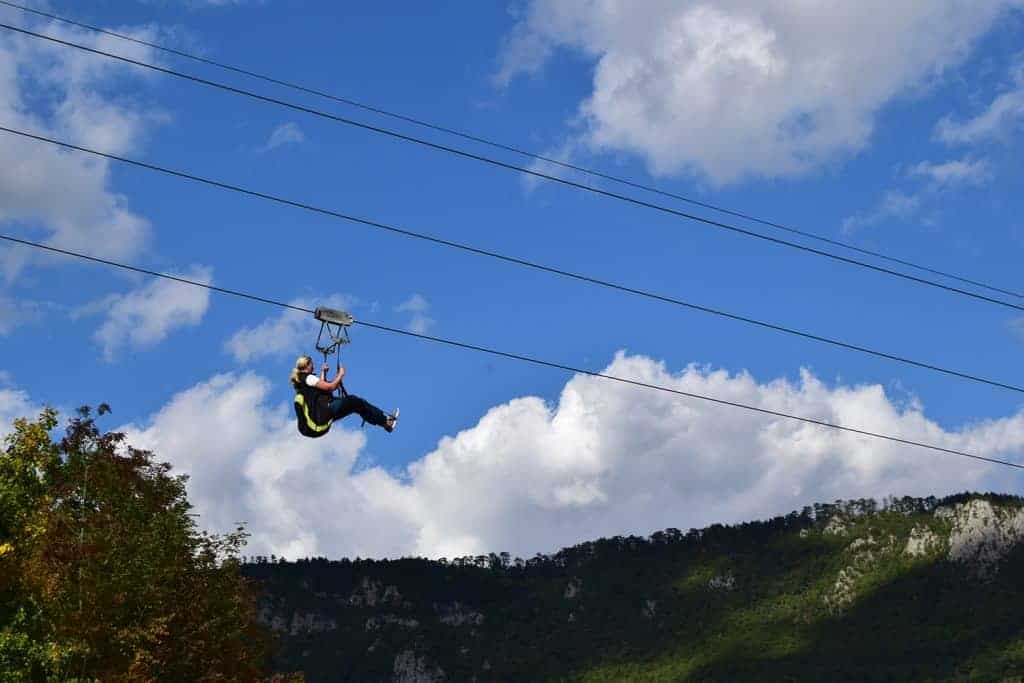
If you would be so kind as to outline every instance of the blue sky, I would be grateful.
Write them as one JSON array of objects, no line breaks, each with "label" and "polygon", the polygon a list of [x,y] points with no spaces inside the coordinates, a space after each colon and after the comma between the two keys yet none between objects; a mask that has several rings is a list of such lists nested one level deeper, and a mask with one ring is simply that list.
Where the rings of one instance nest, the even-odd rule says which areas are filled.
[{"label": "blue sky", "polygon": [[[51,2],[52,11],[634,179],[699,199],[1017,290],[1024,243],[1021,146],[1024,116],[1023,16],[1018,2],[911,4],[893,16],[885,6],[798,13],[779,3],[657,3],[633,13],[617,3],[481,3],[453,5],[197,2]],[[1020,492],[1017,474],[944,462],[941,477],[909,485],[915,467],[932,468],[937,456],[858,443],[851,455],[830,441],[814,449],[815,467],[750,478],[759,448],[771,453],[773,423],[751,422],[722,407],[664,415],[644,393],[582,382],[583,411],[570,411],[568,375],[357,328],[347,358],[349,390],[403,414],[395,435],[353,425],[332,444],[314,446],[285,438],[291,362],[311,347],[317,327],[256,303],[162,286],[101,268],[1,248],[0,339],[4,415],[107,401],[114,419],[193,477],[194,497],[214,527],[234,514],[253,524],[255,548],[335,555],[549,549],[587,537],[784,512],[823,497],[940,492],[968,485]],[[825,419],[957,445],[1020,460],[1022,396],[499,263],[136,169],[81,160],[4,137],[0,217],[5,231],[282,300],[345,303],[358,318],[590,368],[647,373]],[[929,362],[1019,385],[1024,314],[748,239],[246,99],[19,38],[0,32],[0,90],[3,125],[34,128],[71,141]],[[296,508],[300,488],[266,489],[253,471],[276,482],[295,475],[288,462],[303,462],[302,481],[340,480],[323,500],[392,496],[371,524],[394,530],[381,544],[353,529],[316,529],[304,541],[267,519],[329,515],[331,507]],[[489,155],[494,151],[106,39],[102,47]],[[217,463],[198,461],[174,433],[212,418],[228,433],[254,419],[250,435],[227,441]],[[514,414],[537,396],[555,436],[570,412],[596,430],[534,444]],[[410,524],[430,507],[429,495],[464,495],[477,520],[459,533],[444,518]],[[657,478],[681,482],[663,514],[642,460],[698,460],[719,448],[695,473],[665,464]],[[93,44],[96,38],[0,7],[0,20]],[[457,493],[422,483],[432,462],[450,466]],[[680,443],[678,434],[703,433],[698,425],[737,440]],[[485,511],[502,480],[520,499]],[[502,462],[492,461],[494,441],[525,443]],[[219,500],[233,495],[277,500],[261,506]],[[530,479],[550,462],[562,463],[553,479]],[[698,497],[722,498],[722,506],[698,513]],[[785,383],[807,404],[773,395]],[[972,430],[999,432],[989,443]],[[615,411],[602,392],[616,392]]]}]

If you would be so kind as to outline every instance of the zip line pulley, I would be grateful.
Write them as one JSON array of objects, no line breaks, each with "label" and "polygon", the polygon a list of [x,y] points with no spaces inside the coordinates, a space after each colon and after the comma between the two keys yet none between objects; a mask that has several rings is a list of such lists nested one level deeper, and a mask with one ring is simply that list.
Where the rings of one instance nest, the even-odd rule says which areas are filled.
[{"label": "zip line pulley", "polygon": [[[323,354],[325,365],[330,354],[337,354],[336,365],[336,371],[340,373],[341,361],[340,349],[343,345],[351,343],[348,329],[355,321],[353,316],[347,312],[324,307],[317,307],[314,312],[314,316],[321,324],[315,347],[317,351]],[[347,394],[344,388],[343,384],[339,384],[339,391],[342,396]]]}]

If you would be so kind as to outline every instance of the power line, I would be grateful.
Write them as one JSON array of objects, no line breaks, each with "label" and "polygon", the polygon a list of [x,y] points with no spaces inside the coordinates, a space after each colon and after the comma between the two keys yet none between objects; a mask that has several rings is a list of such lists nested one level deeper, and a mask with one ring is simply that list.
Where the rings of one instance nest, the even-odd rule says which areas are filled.
[{"label": "power line", "polygon": [[967,290],[787,240],[615,192],[577,182],[485,156],[369,124],[190,74],[155,65],[6,24],[0,23],[1,28],[133,65],[267,103],[276,105],[342,124],[354,127],[494,166],[522,173],[595,194],[652,210],[697,222],[720,229],[884,274],[897,278],[998,305],[1017,309],[1021,308],[1002,300]]},{"label": "power line", "polygon": [[684,202],[693,205],[839,247],[995,292],[1023,299],[1024,294],[979,281],[845,242],[731,209],[618,176],[602,172],[471,133],[379,107],[295,82],[277,78],[153,42],[134,37],[5,0],[0,0],[0,4],[43,17],[160,51],[197,62],[387,117],[450,135],[598,178]]},{"label": "power line", "polygon": [[[677,298],[617,283],[510,255],[356,216],[228,183],[203,177],[190,173],[95,150],[44,136],[10,128],[0,125],[0,131],[149,170],[299,209],[450,248],[617,291],[701,312],[861,353],[979,383],[1024,394],[1024,387],[998,381],[823,336],[690,302]],[[1005,304],[1023,311],[1024,307]]]},{"label": "power line", "polygon": [[[1020,469],[1024,469],[1024,464],[982,456],[958,450],[806,417],[799,416],[705,395],[586,369],[530,356],[440,337],[413,332],[367,321],[355,321],[356,325],[400,335],[550,368],[618,382],[630,385],[742,409],[763,414],[802,422],[855,434]],[[10,242],[155,277],[161,278],[271,305],[312,314],[314,310],[303,307],[233,289],[218,286],[85,254],[19,238],[0,233],[0,239]]]}]

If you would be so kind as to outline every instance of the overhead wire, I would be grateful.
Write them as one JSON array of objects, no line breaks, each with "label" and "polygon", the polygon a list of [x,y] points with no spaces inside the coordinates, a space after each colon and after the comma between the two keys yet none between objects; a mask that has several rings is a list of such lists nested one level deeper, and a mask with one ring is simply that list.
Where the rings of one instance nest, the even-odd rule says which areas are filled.
[{"label": "overhead wire", "polygon": [[684,300],[506,254],[373,220],[221,181],[204,177],[191,173],[96,150],[49,137],[0,125],[0,131],[159,173],[361,225],[406,237],[470,253],[538,271],[736,321],[923,369],[1023,394],[1024,387],[956,370],[828,337],[690,302]]},{"label": "overhead wire", "polygon": [[[364,320],[356,320],[353,324],[376,330],[445,345],[577,374],[613,381],[624,384],[741,409],[765,415],[798,421],[818,426],[854,434],[1019,469],[1024,469],[1024,464],[989,457],[918,441],[769,409],[602,372],[590,370],[566,364],[495,348],[414,332]],[[219,286],[57,247],[0,233],[0,239],[17,244],[168,280],[287,309],[313,314],[315,310],[234,289]]]},{"label": "overhead wire", "polygon": [[442,133],[573,171],[658,195],[828,244],[998,293],[1024,299],[1024,293],[1018,292],[850,243],[718,205],[573,163],[461,130],[390,110],[292,81],[278,78],[161,44],[114,31],[6,0],[0,0],[0,4],[28,13],[111,37],[303,93],[311,95]]},{"label": "overhead wire", "polygon": [[216,81],[123,56],[0,22],[0,28],[115,60],[203,85],[339,123],[472,160],[539,178],[630,204],[699,223],[719,229],[883,274],[896,278],[1005,307],[1024,310],[1019,306],[1000,299],[856,259],[669,207],[514,164],[345,117]]}]

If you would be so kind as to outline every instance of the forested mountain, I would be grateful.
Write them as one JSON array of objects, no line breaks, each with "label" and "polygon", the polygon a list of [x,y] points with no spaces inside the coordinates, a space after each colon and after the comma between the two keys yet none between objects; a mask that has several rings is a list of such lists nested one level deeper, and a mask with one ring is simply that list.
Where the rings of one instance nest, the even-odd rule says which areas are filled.
[{"label": "forested mountain", "polygon": [[293,562],[256,557],[243,570],[263,586],[260,617],[282,640],[275,666],[283,671],[305,671],[307,681],[447,681],[946,680],[1023,680],[1024,668],[1024,542],[1024,499],[1008,496],[964,494],[944,499],[859,500],[812,507],[767,521],[681,532],[672,528],[649,536],[602,539],[524,561],[499,554],[442,561],[407,559],[393,561],[312,559]]}]

